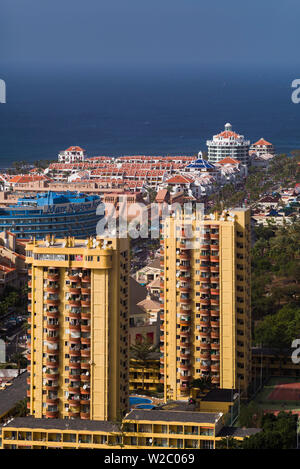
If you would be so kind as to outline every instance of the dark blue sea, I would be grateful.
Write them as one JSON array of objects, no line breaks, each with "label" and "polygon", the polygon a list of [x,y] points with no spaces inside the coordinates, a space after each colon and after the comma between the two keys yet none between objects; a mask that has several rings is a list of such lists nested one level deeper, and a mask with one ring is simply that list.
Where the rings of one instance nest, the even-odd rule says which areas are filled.
[{"label": "dark blue sea", "polygon": [[278,151],[287,152],[300,147],[300,106],[291,102],[291,82],[300,75],[300,71],[288,69],[271,69],[262,67],[234,68],[211,66],[161,66],[156,68],[122,67],[82,65],[49,66],[41,68],[36,65],[24,64],[20,65],[7,65],[0,69],[0,78],[5,80],[7,88],[7,104],[0,104],[0,168],[8,167],[15,160],[34,161],[38,159],[56,159],[58,152],[72,145],[78,145],[86,149],[89,156],[99,155],[160,154],[193,154],[206,149],[205,141],[223,129],[225,122],[231,122],[234,130],[246,136],[252,141],[263,137],[275,144]]}]

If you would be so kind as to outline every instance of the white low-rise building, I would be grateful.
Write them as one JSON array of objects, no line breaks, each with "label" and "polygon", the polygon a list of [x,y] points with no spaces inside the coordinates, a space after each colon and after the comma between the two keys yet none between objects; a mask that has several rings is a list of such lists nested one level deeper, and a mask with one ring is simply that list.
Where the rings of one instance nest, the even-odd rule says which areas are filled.
[{"label": "white low-rise building", "polygon": [[65,150],[60,152],[58,156],[58,161],[61,163],[70,163],[83,162],[85,158],[85,150],[78,146],[71,146]]}]

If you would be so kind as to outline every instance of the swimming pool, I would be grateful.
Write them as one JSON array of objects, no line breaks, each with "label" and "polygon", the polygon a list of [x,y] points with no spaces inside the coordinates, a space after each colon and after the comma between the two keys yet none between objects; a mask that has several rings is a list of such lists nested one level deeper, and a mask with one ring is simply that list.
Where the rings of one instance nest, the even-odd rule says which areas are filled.
[{"label": "swimming pool", "polygon": [[130,399],[129,400],[130,406],[134,406],[138,404],[151,404],[152,402],[152,400],[150,399],[138,397],[132,396],[128,398]]}]

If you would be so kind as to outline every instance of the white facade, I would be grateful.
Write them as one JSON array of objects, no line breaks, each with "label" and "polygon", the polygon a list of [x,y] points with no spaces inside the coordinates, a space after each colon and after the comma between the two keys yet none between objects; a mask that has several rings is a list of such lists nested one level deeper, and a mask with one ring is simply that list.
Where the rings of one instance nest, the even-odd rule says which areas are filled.
[{"label": "white facade", "polygon": [[85,150],[77,146],[74,146],[70,147],[64,151],[60,152],[58,156],[58,161],[61,163],[72,163],[83,162],[85,158]]},{"label": "white facade", "polygon": [[272,143],[269,142],[262,138],[250,146],[250,154],[252,151],[256,153],[257,156],[261,156],[266,154],[275,155],[275,149]]},{"label": "white facade", "polygon": [[230,157],[240,161],[243,164],[248,164],[249,157],[250,141],[245,139],[243,135],[240,135],[232,131],[232,126],[228,122],[225,126],[225,130],[219,134],[213,136],[213,139],[206,142],[208,149],[208,161],[212,163],[216,163],[221,160],[227,157]]}]

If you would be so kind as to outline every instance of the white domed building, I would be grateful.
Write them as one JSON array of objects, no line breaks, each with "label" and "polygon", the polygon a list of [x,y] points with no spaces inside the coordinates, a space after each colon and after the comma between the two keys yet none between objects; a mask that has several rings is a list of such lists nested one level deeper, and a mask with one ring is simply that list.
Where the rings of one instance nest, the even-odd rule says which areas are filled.
[{"label": "white domed building", "polygon": [[250,141],[245,139],[243,135],[240,135],[233,131],[230,123],[227,123],[223,132],[213,136],[213,139],[206,142],[208,149],[208,161],[212,163],[216,163],[222,160],[227,157],[233,158],[236,160],[240,161],[241,164],[248,164],[249,160]]}]

